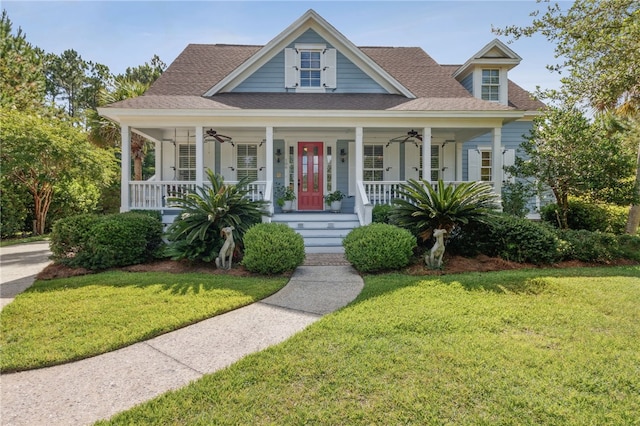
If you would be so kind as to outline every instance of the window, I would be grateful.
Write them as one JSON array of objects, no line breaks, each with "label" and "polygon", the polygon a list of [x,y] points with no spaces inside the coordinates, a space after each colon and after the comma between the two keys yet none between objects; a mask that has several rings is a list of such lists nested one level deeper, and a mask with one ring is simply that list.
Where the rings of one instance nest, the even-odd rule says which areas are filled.
[{"label": "window", "polygon": [[177,167],[178,180],[185,181],[194,181],[196,178],[196,149],[195,145],[187,144],[179,144],[178,147],[178,169]]},{"label": "window", "polygon": [[336,49],[328,48],[322,44],[296,44],[295,48],[284,48],[285,70],[285,88],[296,89],[297,92],[324,92],[327,87],[332,89],[337,87],[336,74],[337,54]]},{"label": "window", "polygon": [[237,144],[237,180],[247,177],[253,180],[258,180],[257,154],[258,148],[256,144]]},{"label": "window", "polygon": [[480,181],[492,181],[492,155],[491,151],[486,151],[481,151]]},{"label": "window", "polygon": [[326,150],[326,175],[327,173],[326,182],[326,192],[333,192],[332,186],[333,176],[333,166],[332,147],[327,145]]},{"label": "window", "polygon": [[[440,177],[440,148],[436,145],[431,145],[431,171],[430,180],[433,182],[437,181]],[[423,179],[422,163],[423,165],[423,147],[424,146],[420,145],[419,150],[419,179]]]},{"label": "window", "polygon": [[305,50],[300,52],[300,87],[321,87],[321,51],[315,50]]},{"label": "window", "polygon": [[363,175],[364,181],[384,181],[384,162],[383,145],[364,145],[364,168]]},{"label": "window", "polygon": [[483,69],[482,72],[481,98],[484,100],[493,101],[499,101],[499,85],[500,87],[499,70],[497,69]]}]

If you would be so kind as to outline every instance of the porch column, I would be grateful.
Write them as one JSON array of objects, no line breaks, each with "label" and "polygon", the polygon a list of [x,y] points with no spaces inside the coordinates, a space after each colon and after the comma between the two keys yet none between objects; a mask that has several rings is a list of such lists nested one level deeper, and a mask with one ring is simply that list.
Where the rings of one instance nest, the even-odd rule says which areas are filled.
[{"label": "porch column", "polygon": [[120,211],[123,212],[129,211],[130,205],[130,189],[129,185],[131,178],[131,142],[130,127],[126,125],[121,124],[121,206]]},{"label": "porch column", "polygon": [[155,176],[157,181],[163,181],[163,171],[162,162],[163,156],[162,141],[159,140],[155,142]]},{"label": "porch column", "polygon": [[273,159],[274,152],[273,147],[273,133],[274,135],[273,127],[266,127],[266,133],[265,137],[266,143],[266,160],[265,164],[266,172],[266,181],[272,181],[274,173],[273,170],[274,166]]},{"label": "porch column", "polygon": [[497,195],[501,196],[502,183],[503,179],[503,161],[501,137],[502,133],[502,127],[497,127],[492,130],[493,147],[492,145],[492,179],[494,182],[494,189]]},{"label": "porch column", "polygon": [[196,185],[202,186],[204,182],[204,135],[202,126],[196,126],[195,131],[195,136],[196,151],[195,155],[196,167]]},{"label": "porch column", "polygon": [[[363,168],[364,164],[363,159],[364,155],[363,142],[363,127],[356,127],[355,132],[355,169],[355,175],[356,183],[363,180]],[[348,154],[353,155],[352,152]]]},{"label": "porch column", "polygon": [[431,183],[431,129],[432,128],[428,127],[423,128],[422,155],[422,178]]}]

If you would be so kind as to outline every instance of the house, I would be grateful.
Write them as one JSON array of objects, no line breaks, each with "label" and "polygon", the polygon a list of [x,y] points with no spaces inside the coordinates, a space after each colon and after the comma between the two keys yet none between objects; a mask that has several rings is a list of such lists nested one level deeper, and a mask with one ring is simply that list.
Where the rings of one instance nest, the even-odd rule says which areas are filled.
[{"label": "house", "polygon": [[[520,63],[521,58],[500,40],[492,40],[461,65],[440,65],[419,47],[358,47],[311,9],[264,46],[234,45],[189,45],[144,95],[99,108],[99,113],[121,124],[122,131],[122,211],[137,209],[157,209],[170,214],[167,196],[205,183],[206,168],[222,175],[230,183],[247,176],[253,179],[253,195],[269,202],[271,214],[281,212],[274,201],[274,188],[279,185],[293,187],[297,197],[294,209],[299,212],[327,212],[323,196],[338,189],[347,194],[341,211],[356,215],[358,224],[370,223],[373,205],[390,202],[398,185],[409,179],[424,178],[430,181],[488,181],[499,195],[505,178],[502,167],[514,161],[516,149],[542,104],[508,78],[509,71]],[[132,181],[130,152],[131,132],[139,133],[155,144],[156,175],[149,181]]]}]

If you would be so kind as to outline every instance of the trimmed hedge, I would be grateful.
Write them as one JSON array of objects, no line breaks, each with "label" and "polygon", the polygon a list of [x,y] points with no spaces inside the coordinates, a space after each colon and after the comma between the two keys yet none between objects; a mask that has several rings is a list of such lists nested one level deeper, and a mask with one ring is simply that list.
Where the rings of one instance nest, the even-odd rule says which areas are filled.
[{"label": "trimmed hedge", "polygon": [[562,230],[557,233],[564,243],[562,249],[563,259],[568,260],[578,260],[586,262],[591,262],[606,263],[615,259],[620,258],[622,254],[619,248],[618,238],[613,233],[594,232],[583,230]]},{"label": "trimmed hedge", "polygon": [[242,263],[249,271],[268,275],[281,273],[293,270],[304,263],[305,254],[303,237],[285,224],[277,223],[262,223],[251,226],[244,235],[244,255]]},{"label": "trimmed hedge", "polygon": [[393,206],[386,204],[380,204],[374,206],[372,210],[372,223],[385,223],[390,224],[390,219],[389,217],[393,209]]},{"label": "trimmed hedge", "polygon": [[162,223],[152,215],[132,212],[102,216],[86,215],[73,216],[59,220],[55,223],[51,239],[51,248],[55,262],[73,267],[81,267],[94,270],[104,269],[142,263],[149,261],[160,256],[163,245],[162,238]]},{"label": "trimmed hedge", "polygon": [[370,272],[393,269],[399,269],[408,265],[413,255],[413,250],[417,245],[416,238],[408,231],[392,225],[380,223],[373,223],[369,225],[353,229],[343,241],[346,259],[360,272]]}]

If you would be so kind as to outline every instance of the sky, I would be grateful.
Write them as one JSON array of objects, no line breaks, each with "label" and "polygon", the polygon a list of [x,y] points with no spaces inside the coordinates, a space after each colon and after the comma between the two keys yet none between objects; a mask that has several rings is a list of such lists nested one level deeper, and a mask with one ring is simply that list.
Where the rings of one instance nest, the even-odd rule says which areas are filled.
[{"label": "sky", "polygon": [[[509,38],[495,36],[490,29],[514,25],[523,26],[531,23],[530,12],[547,7],[532,0],[472,1],[453,0],[445,1],[330,1],[241,1],[88,1],[5,1],[0,3],[7,12],[15,33],[20,26],[31,44],[51,53],[59,54],[68,49],[74,49],[86,60],[105,64],[115,74],[124,72],[127,67],[140,65],[149,61],[156,53],[168,66],[189,43],[265,45],[309,9],[313,9],[357,46],[385,46],[420,47],[440,64],[462,64],[494,38],[508,43]],[[541,88],[558,88],[560,76],[547,70],[546,65],[559,62],[554,56],[554,46],[541,35],[514,41],[509,47],[523,58],[522,62],[509,73],[510,79],[529,91]],[[564,7],[570,6],[571,2],[559,2]]]}]

